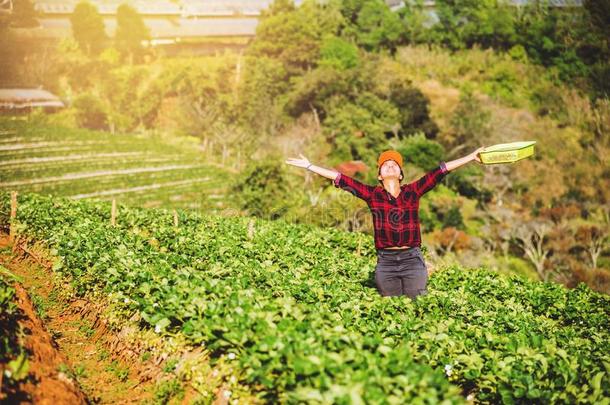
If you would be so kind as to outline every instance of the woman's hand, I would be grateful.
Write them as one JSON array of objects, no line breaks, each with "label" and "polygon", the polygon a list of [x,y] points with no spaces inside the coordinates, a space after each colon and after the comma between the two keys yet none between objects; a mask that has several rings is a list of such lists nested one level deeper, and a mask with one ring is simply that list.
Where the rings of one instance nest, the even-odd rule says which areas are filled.
[{"label": "woman's hand", "polygon": [[484,147],[480,147],[471,154],[473,160],[477,161],[478,163],[482,163],[479,153],[486,148]]},{"label": "woman's hand", "polygon": [[311,164],[308,159],[301,154],[300,154],[298,159],[296,158],[289,158],[289,159],[285,161],[285,163],[298,167],[304,168],[308,168]]}]

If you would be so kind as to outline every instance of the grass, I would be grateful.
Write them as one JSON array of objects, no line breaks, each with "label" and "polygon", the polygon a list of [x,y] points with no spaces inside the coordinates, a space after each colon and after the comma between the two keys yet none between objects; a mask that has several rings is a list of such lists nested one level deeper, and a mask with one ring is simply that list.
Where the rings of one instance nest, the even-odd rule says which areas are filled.
[{"label": "grass", "polygon": [[112,373],[121,381],[125,381],[128,379],[129,375],[129,369],[130,368],[121,366],[118,361],[114,360],[107,366],[106,367],[106,371],[108,371]]}]

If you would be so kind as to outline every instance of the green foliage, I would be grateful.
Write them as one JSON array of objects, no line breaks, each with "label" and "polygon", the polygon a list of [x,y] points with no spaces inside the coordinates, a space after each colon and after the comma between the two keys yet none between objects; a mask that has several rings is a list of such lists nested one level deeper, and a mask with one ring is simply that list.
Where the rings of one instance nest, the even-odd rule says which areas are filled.
[{"label": "green foliage", "polygon": [[243,78],[239,84],[237,106],[236,110],[240,121],[243,125],[251,127],[257,133],[272,133],[279,120],[278,116],[277,97],[287,90],[287,73],[282,63],[274,58],[262,57],[246,57]]},{"label": "green foliage", "polygon": [[23,380],[28,377],[29,369],[29,362],[27,353],[21,345],[19,335],[23,333],[18,323],[18,319],[22,316],[22,314],[16,303],[16,293],[14,288],[4,278],[8,275],[13,277],[7,270],[0,274],[0,331],[0,364],[2,364],[2,384],[1,388],[15,384]]},{"label": "green foliage", "polygon": [[366,92],[359,95],[353,103],[348,103],[336,98],[329,109],[329,115],[324,123],[328,134],[328,138],[333,145],[333,156],[338,160],[362,160],[366,162],[375,162],[379,152],[388,148],[388,139],[394,135],[398,127],[399,114],[395,106],[371,93]]},{"label": "green foliage", "polygon": [[[453,267],[437,270],[430,278],[428,294],[413,302],[403,297],[381,298],[370,282],[376,256],[370,236],[246,218],[222,218],[185,214],[180,229],[171,224],[171,212],[121,208],[122,221],[115,228],[108,225],[108,203],[73,201],[21,194],[18,218],[23,233],[47,243],[61,260],[54,268],[59,276],[69,280],[77,293],[87,296],[105,294],[122,320],[140,314],[143,327],[152,329],[163,319],[169,320],[166,335],[184,337],[190,346],[203,343],[210,350],[212,366],[228,353],[236,353],[236,378],[264,402],[380,402],[393,397],[397,403],[428,402],[464,402],[460,393],[473,394],[477,401],[488,403],[533,401],[571,403],[579,402],[602,403],[610,392],[606,369],[610,299],[581,285],[571,291],[557,284],[532,282],[518,277],[503,277],[488,270]],[[176,384],[158,393],[163,401],[178,389]],[[0,200],[0,212],[5,212],[10,198],[5,192]]]},{"label": "green foliage", "polygon": [[144,51],[142,44],[143,41],[150,39],[150,34],[142,18],[133,7],[126,4],[121,4],[117,9],[116,15],[117,25],[115,36],[116,47],[122,55],[132,61],[140,61]]},{"label": "green foliage", "polygon": [[362,1],[362,6],[358,12],[355,24],[355,31],[354,35],[359,44],[365,49],[371,51],[382,49],[387,49],[394,53],[402,34],[402,25],[400,19],[397,14],[393,13],[383,0],[369,0],[367,1]]},{"label": "green foliage", "polygon": [[335,34],[340,23],[340,16],[335,12],[332,3],[327,5],[310,1],[305,3],[294,11],[288,11],[282,7],[276,13],[265,16],[257,27],[256,38],[248,50],[253,57],[265,56],[281,61],[288,73],[292,75],[302,73],[315,65],[319,57],[321,43],[324,36]]},{"label": "green foliage", "polygon": [[[17,306],[15,300],[15,289],[4,280],[4,273],[0,279],[0,325],[2,325],[2,330],[4,331],[13,330],[9,329],[15,326],[15,319],[18,312]],[[3,334],[0,338],[0,361],[5,362],[8,357],[13,354],[16,346],[15,337],[8,334]]]},{"label": "green foliage", "polygon": [[341,2],[341,13],[345,19],[346,23],[342,31],[342,35],[356,41],[358,45],[369,51],[376,51],[384,49],[394,52],[401,38],[403,28],[399,16],[391,11],[384,1],[380,0],[349,0]]},{"label": "green foliage", "polygon": [[273,159],[270,158],[261,162],[253,162],[244,170],[239,179],[233,187],[232,192],[236,195],[240,202],[241,208],[245,210],[251,215],[272,219],[276,219],[286,213],[289,208],[289,199],[291,191],[281,158]]},{"label": "green foliage", "polygon": [[[502,100],[513,106],[518,106],[516,99],[519,97],[518,86],[519,79],[518,74],[510,64],[503,62],[491,67],[486,74],[487,79],[483,86],[483,90],[492,97]],[[465,89],[463,96],[460,101],[462,101],[466,110],[474,108],[480,109],[480,106],[476,106],[476,101],[472,99],[472,94],[470,89]]]},{"label": "green foliage", "polygon": [[315,109],[317,113],[323,119],[329,115],[330,111],[330,104],[334,98],[343,100],[347,97],[352,98],[356,85],[356,73],[351,71],[344,71],[328,66],[321,66],[311,71],[300,77],[294,79],[292,89],[286,96],[284,101],[287,112],[294,117],[297,117],[304,113]]},{"label": "green foliage", "polygon": [[602,38],[610,38],[610,3],[603,0],[583,0],[583,5],[588,14],[592,26]]},{"label": "green foliage", "polygon": [[469,165],[452,172],[450,176],[447,176],[445,181],[448,187],[456,191],[461,195],[473,199],[475,199],[482,203],[490,202],[493,195],[493,190],[486,186],[482,182],[483,174],[483,170],[480,166]]},{"label": "green foliage", "polygon": [[102,130],[107,128],[108,124],[108,119],[105,106],[98,96],[90,93],[82,93],[76,97],[73,103],[73,106],[76,110],[76,118],[78,126],[85,128]]},{"label": "green foliage", "polygon": [[476,44],[486,47],[503,48],[514,42],[515,32],[514,21],[515,17],[511,10],[511,5],[495,0],[466,0],[462,1],[448,0],[440,0],[435,3],[439,21],[431,29],[431,38],[433,42],[439,43],[452,49],[460,49],[464,47],[470,47]]},{"label": "green foliage", "polygon": [[165,94],[165,90],[160,82],[155,80],[149,69],[142,66],[134,67],[126,66],[109,71],[101,84],[106,106],[108,126],[113,131],[131,131],[138,127],[143,128],[151,128],[156,118],[160,105]]},{"label": "green foliage", "polygon": [[402,20],[405,42],[408,44],[417,44],[426,42],[428,39],[428,27],[432,25],[433,21],[431,16],[427,14],[424,8],[424,0],[411,0],[409,5],[398,10],[398,14]]},{"label": "green foliage", "polygon": [[17,358],[8,362],[6,370],[4,370],[4,374],[9,378],[9,381],[17,382],[26,379],[28,376],[30,366],[27,354],[24,352],[20,352]]},{"label": "green foliage", "polygon": [[[83,194],[103,199],[113,199],[131,205],[211,210],[222,208],[223,200],[217,199],[233,179],[233,174],[210,164],[209,157],[197,150],[198,140],[191,138],[170,138],[149,134],[142,136],[131,134],[115,134],[47,125],[37,125],[24,121],[0,120],[1,131],[19,131],[20,137],[4,145],[18,145],[0,152],[0,160],[3,164],[2,190],[28,191],[56,195],[76,197]],[[24,142],[45,142],[38,148],[20,148]],[[48,182],[49,177],[57,179]],[[208,197],[211,193],[218,196]]]},{"label": "green foliage", "polygon": [[505,274],[510,275],[517,275],[521,276],[530,280],[538,280],[539,278],[535,270],[529,262],[520,258],[512,256],[508,256],[500,267],[500,271]]},{"label": "green foliage", "polygon": [[178,379],[174,378],[174,379],[159,382],[155,388],[154,397],[155,403],[162,404],[167,404],[171,399],[176,398],[180,400],[184,398],[184,389],[182,385]]},{"label": "green foliage", "polygon": [[70,19],[73,36],[82,51],[89,55],[97,55],[104,47],[104,43],[107,38],[104,27],[104,23],[96,7],[87,1],[80,1],[75,7]]},{"label": "green foliage", "polygon": [[125,381],[128,379],[129,375],[129,368],[126,366],[122,366],[117,360],[113,360],[113,361],[105,367],[106,371],[110,372],[116,376],[120,381]]},{"label": "green foliage", "polygon": [[460,95],[460,100],[458,105],[453,113],[451,120],[451,124],[453,128],[453,134],[452,145],[466,145],[469,147],[475,146],[472,143],[486,138],[490,130],[489,123],[491,116],[490,112],[484,107],[480,101],[471,90],[465,89]]},{"label": "green foliage", "polygon": [[[509,52],[512,57],[522,61],[529,60],[555,70],[562,81],[585,88],[595,97],[607,95],[608,62],[610,54],[607,38],[608,8],[604,0],[590,0],[584,2],[584,7],[557,7],[551,2],[526,2],[524,6],[516,7],[507,2],[494,0],[441,0],[434,3],[438,20],[433,23],[425,18],[420,1],[407,6],[399,12],[405,25],[405,37],[408,43],[438,44],[451,50],[456,50],[479,47]],[[362,4],[362,0],[347,2]]]},{"label": "green foliage", "polygon": [[445,155],[445,151],[442,145],[441,145],[435,141],[427,139],[423,133],[419,133],[406,137],[401,140],[396,149],[401,153],[406,164],[413,164],[427,172],[437,167],[442,160],[443,162]]},{"label": "green foliage", "polygon": [[342,39],[335,36],[325,36],[321,45],[319,66],[326,67],[340,71],[355,68],[359,65],[359,61],[358,48],[354,45]]},{"label": "green foliage", "polygon": [[390,86],[390,92],[389,99],[399,109],[401,116],[400,123],[401,127],[400,132],[402,136],[412,134],[421,130],[428,138],[435,138],[439,130],[438,125],[430,118],[429,104],[429,100],[420,90],[404,81],[393,81]]}]

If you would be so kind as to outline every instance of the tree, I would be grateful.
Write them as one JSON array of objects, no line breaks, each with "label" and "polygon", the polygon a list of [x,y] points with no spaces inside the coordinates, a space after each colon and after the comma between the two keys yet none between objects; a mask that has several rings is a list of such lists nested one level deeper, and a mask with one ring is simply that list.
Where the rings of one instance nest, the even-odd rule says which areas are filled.
[{"label": "tree", "polygon": [[548,281],[551,272],[546,270],[545,266],[550,250],[546,245],[545,237],[546,237],[550,229],[548,224],[541,222],[532,222],[516,230],[515,237],[518,243],[523,250],[526,256],[535,267],[537,273],[541,280]]},{"label": "tree", "polygon": [[247,210],[248,214],[269,219],[276,219],[280,217],[288,211],[292,200],[288,201],[286,199],[292,195],[291,189],[288,184],[287,175],[281,162],[282,158],[265,160],[261,162],[257,161],[251,163],[244,171],[237,182],[232,188],[232,190],[238,198],[243,209]]},{"label": "tree", "polygon": [[[392,136],[398,127],[399,114],[395,106],[389,102],[378,97],[374,93],[364,92],[352,102],[346,102],[338,97],[330,103],[329,114],[324,122],[330,142],[334,145],[333,155],[338,161],[355,160],[361,160],[365,162],[374,162],[381,151],[389,148],[388,138]],[[376,171],[371,171],[372,179],[376,179]]]},{"label": "tree", "polygon": [[107,38],[104,28],[104,23],[96,7],[85,1],[77,4],[70,18],[73,35],[79,46],[87,55],[94,55],[101,51],[104,47],[104,43]]},{"label": "tree", "polygon": [[[466,89],[460,96],[460,100],[458,105],[453,113],[451,118],[452,136],[450,139],[451,146],[456,146],[461,149],[474,147],[482,139],[486,139],[490,131],[490,125],[491,113],[482,104],[472,91]],[[455,153],[459,150],[456,148]]]},{"label": "tree", "polygon": [[319,65],[325,67],[330,67],[337,70],[342,71],[354,68],[358,66],[360,62],[359,60],[358,49],[355,45],[340,38],[335,36],[328,35],[323,40],[320,51],[320,58]]},{"label": "tree", "polygon": [[370,51],[376,51],[382,49],[389,49],[392,53],[395,51],[403,32],[403,27],[399,15],[391,11],[384,1],[380,0],[346,0],[341,3],[341,12],[347,23],[342,35],[352,38],[361,46]]},{"label": "tree", "polygon": [[296,7],[293,0],[274,0],[265,11],[264,9],[262,13],[262,18],[283,13],[295,11]]},{"label": "tree", "polygon": [[401,116],[400,122],[401,128],[399,132],[401,136],[411,135],[417,132],[423,132],[429,138],[434,139],[439,131],[439,129],[435,122],[430,118],[429,104],[429,100],[418,88],[411,86],[407,81],[393,81],[390,86],[389,100],[399,109]]},{"label": "tree", "polygon": [[266,57],[245,57],[242,79],[238,84],[237,114],[241,124],[248,127],[257,133],[267,133],[272,134],[279,123],[278,112],[279,108],[275,105],[279,95],[286,91],[288,84],[286,71],[282,63],[278,60]]},{"label": "tree", "polygon": [[588,256],[591,270],[598,268],[598,261],[599,257],[604,250],[608,249],[610,241],[610,236],[607,227],[602,228],[597,226],[592,225],[590,226],[580,226],[576,233],[576,239],[585,250]]},{"label": "tree", "polygon": [[123,3],[117,10],[117,27],[115,35],[116,46],[123,58],[128,58],[129,62],[140,61],[144,52],[143,41],[150,40],[150,34],[142,18],[133,7]]},{"label": "tree", "polygon": [[590,20],[593,26],[600,32],[601,36],[606,38],[610,38],[610,2],[603,0],[585,0],[583,3],[584,9],[588,12]]},{"label": "tree", "polygon": [[359,12],[356,24],[358,30],[357,37],[358,43],[368,50],[373,51],[381,49],[388,49],[391,53],[395,52],[402,34],[402,24],[398,15],[390,10],[388,6],[382,1],[367,1]]},{"label": "tree", "polygon": [[304,113],[313,111],[322,121],[327,117],[331,102],[329,101],[338,98],[346,101],[351,100],[354,96],[354,92],[358,90],[357,86],[354,82],[354,72],[350,70],[346,71],[342,71],[330,66],[321,66],[300,77],[294,79],[292,89],[285,97],[285,108],[288,113],[294,117],[298,117]]},{"label": "tree", "polygon": [[432,27],[431,36],[432,41],[442,44],[452,49],[459,49],[471,47],[476,44],[486,47],[491,47],[499,49],[508,49],[514,45],[516,39],[514,17],[511,7],[507,2],[495,0],[439,0],[435,1],[439,22]]},{"label": "tree", "polygon": [[466,233],[453,227],[448,227],[441,230],[435,230],[432,234],[432,238],[445,255],[455,250],[456,251],[467,249],[470,247],[470,238]]},{"label": "tree", "polygon": [[431,170],[438,166],[440,161],[443,160],[445,152],[442,145],[432,140],[427,139],[422,132],[409,136],[403,139],[397,149],[406,160],[415,165],[427,171]]},{"label": "tree", "polygon": [[414,44],[423,43],[428,40],[428,27],[433,24],[432,18],[424,11],[423,0],[413,0],[408,2],[398,11],[398,15],[401,17],[403,25],[403,35],[407,44]]},{"label": "tree", "polygon": [[92,129],[103,130],[107,129],[107,123],[108,125],[106,110],[104,104],[97,95],[89,93],[83,93],[74,99],[73,107],[76,109],[76,118],[77,124],[81,127]]},{"label": "tree", "polygon": [[313,1],[306,1],[297,9],[293,11],[283,8],[275,14],[267,15],[258,25],[255,39],[249,49],[250,54],[257,57],[264,56],[280,60],[289,74],[294,75],[300,74],[316,65],[319,55],[322,38],[327,35],[334,35],[337,31],[342,22],[341,16],[333,3],[323,4]]},{"label": "tree", "polygon": [[610,58],[610,3],[606,0],[585,0],[583,5],[588,15],[588,22],[590,23],[592,34],[596,37],[595,46],[589,51],[596,56],[597,61],[592,63],[590,77],[597,94],[600,98],[608,98],[610,94]]}]

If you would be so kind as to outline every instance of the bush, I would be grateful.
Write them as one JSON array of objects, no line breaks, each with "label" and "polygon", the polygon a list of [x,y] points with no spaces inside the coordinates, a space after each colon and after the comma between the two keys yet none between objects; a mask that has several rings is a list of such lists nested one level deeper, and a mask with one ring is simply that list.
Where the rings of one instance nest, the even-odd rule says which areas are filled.
[{"label": "bush", "polygon": [[75,98],[73,105],[77,112],[76,115],[76,120],[79,126],[84,128],[104,130],[108,128],[107,123],[107,116],[103,102],[96,96],[90,93],[83,93]]},{"label": "bush", "polygon": [[375,162],[380,151],[388,149],[389,145],[388,139],[393,136],[398,126],[399,114],[395,106],[371,93],[363,93],[352,103],[338,102],[330,109],[329,116],[324,123],[330,140],[334,144],[333,153],[333,158],[338,161],[353,160],[362,160],[366,162]]},{"label": "bush", "polygon": [[358,48],[354,45],[342,39],[335,36],[328,36],[323,39],[320,51],[320,58],[319,65],[333,68],[341,71],[357,67],[359,64]]},{"label": "bush", "polygon": [[440,162],[444,159],[445,151],[442,145],[432,140],[427,139],[424,134],[420,132],[414,135],[402,139],[396,149],[401,153],[405,162],[409,162],[426,171],[431,170],[438,166]]},{"label": "bush", "polygon": [[390,89],[390,101],[398,107],[401,116],[400,121],[401,126],[400,133],[402,136],[412,134],[419,131],[424,132],[428,138],[435,138],[440,129],[430,117],[429,105],[430,103],[429,99],[418,89],[409,85],[403,81],[396,81],[391,84]]},{"label": "bush", "polygon": [[467,88],[460,96],[460,100],[458,105],[455,110],[451,119],[451,123],[453,130],[454,139],[452,139],[452,144],[457,145],[472,146],[467,142],[486,138],[490,130],[489,124],[491,116],[490,112],[485,109],[477,97]]},{"label": "bush", "polygon": [[491,199],[493,195],[492,191],[484,186],[481,181],[483,174],[482,168],[474,165],[469,165],[451,173],[446,179],[447,186],[456,191],[461,195],[470,198],[478,200],[481,203],[488,203]]},{"label": "bush", "polygon": [[253,162],[246,168],[238,181],[232,188],[232,192],[237,194],[237,198],[242,209],[246,210],[248,214],[269,219],[277,219],[288,212],[292,203],[291,189],[288,183],[288,177],[284,170],[282,160],[279,158],[275,159],[268,159],[261,162]]}]

